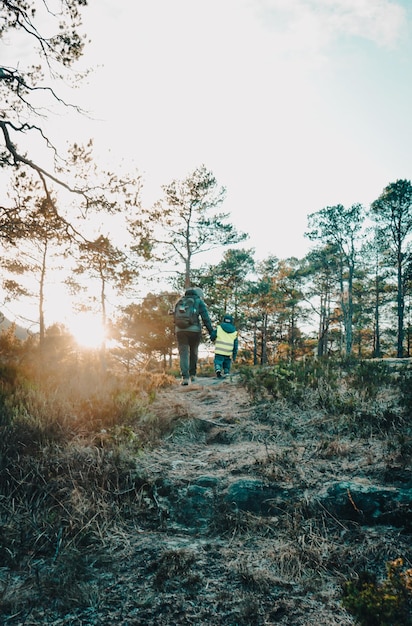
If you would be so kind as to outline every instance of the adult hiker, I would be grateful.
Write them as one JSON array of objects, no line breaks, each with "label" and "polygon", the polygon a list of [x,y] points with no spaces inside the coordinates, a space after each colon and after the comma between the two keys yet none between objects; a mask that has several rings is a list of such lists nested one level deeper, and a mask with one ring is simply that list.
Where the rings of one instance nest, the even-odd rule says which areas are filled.
[{"label": "adult hiker", "polygon": [[193,383],[196,380],[199,345],[202,337],[202,322],[210,336],[213,332],[213,328],[207,307],[204,301],[204,297],[202,289],[195,287],[186,289],[184,296],[179,299],[175,306],[174,312],[175,330],[180,360],[181,380],[181,385],[188,385],[190,379]]}]

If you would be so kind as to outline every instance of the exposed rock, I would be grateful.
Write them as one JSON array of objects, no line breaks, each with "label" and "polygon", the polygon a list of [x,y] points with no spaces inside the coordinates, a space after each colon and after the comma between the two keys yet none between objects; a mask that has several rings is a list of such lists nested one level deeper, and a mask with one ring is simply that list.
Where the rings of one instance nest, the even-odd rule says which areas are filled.
[{"label": "exposed rock", "polygon": [[320,492],[313,498],[335,516],[341,519],[355,521],[361,524],[388,524],[403,528],[409,532],[412,528],[412,489],[400,489],[393,487],[384,487],[360,480],[353,480],[326,484]]},{"label": "exposed rock", "polygon": [[258,479],[239,479],[231,484],[224,495],[225,502],[240,510],[250,512],[259,515],[272,515],[278,512],[279,508],[284,509],[287,504],[296,499],[297,495],[297,490],[292,488],[285,488],[272,484],[268,484]]}]

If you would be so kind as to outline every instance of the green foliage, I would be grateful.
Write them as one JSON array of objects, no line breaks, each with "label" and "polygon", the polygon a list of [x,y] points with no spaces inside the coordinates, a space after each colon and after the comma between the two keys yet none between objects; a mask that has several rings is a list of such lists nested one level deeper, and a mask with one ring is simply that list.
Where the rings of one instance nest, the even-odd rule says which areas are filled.
[{"label": "green foliage", "polygon": [[17,382],[18,373],[16,367],[12,365],[4,365],[0,365],[0,427],[9,424],[13,415],[12,403],[10,401],[10,397]]},{"label": "green foliage", "polygon": [[347,581],[343,587],[343,606],[357,619],[357,623],[363,626],[393,626],[398,625],[409,626],[412,622],[412,569],[405,569],[403,559],[400,558],[387,563],[387,578],[381,583],[377,582],[376,577],[368,572],[362,572],[356,580]]},{"label": "green foliage", "polygon": [[319,389],[322,383],[327,383],[329,390],[335,388],[337,377],[336,373],[329,363],[318,360],[309,360],[290,363],[280,362],[274,366],[253,368],[249,367],[241,367],[239,371],[242,382],[253,399],[257,401],[267,398],[278,399],[283,399],[294,404],[299,404],[305,401],[308,389]]},{"label": "green foliage", "polygon": [[404,369],[400,372],[397,384],[398,388],[400,392],[400,403],[406,414],[407,419],[408,418],[412,417],[412,369]]},{"label": "green foliage", "polygon": [[277,366],[253,369],[249,367],[241,367],[239,371],[243,385],[244,385],[254,401],[258,401],[268,397],[275,399],[285,398],[290,400],[293,396],[297,401],[296,391],[297,393],[297,387],[294,374],[293,369],[286,366],[278,365]]},{"label": "green foliage", "polygon": [[[400,372],[386,363],[360,360],[351,357],[342,360],[324,359],[310,359],[288,363],[281,362],[271,367],[239,367],[240,379],[254,402],[275,401],[283,401],[293,406],[299,406],[303,408],[322,409],[330,416],[343,416],[345,427],[358,436],[368,436],[372,433],[383,436],[392,431],[399,438],[399,429],[406,425],[412,403],[410,372],[402,367]],[[410,437],[406,430],[399,453],[403,455],[400,450],[408,451],[410,447]]]},{"label": "green foliage", "polygon": [[217,212],[226,195],[226,189],[219,186],[214,174],[203,165],[191,172],[184,180],[174,180],[167,185],[162,186],[163,196],[150,211],[149,220],[155,222],[158,229],[163,229],[163,234],[157,242],[165,255],[165,260],[174,259],[178,263],[183,263],[186,287],[192,283],[192,260],[193,256],[212,249],[236,244],[244,240],[249,236],[245,233],[239,233],[233,225],[227,221],[230,214]]},{"label": "green foliage", "polygon": [[359,434],[381,433],[386,434],[392,430],[400,427],[404,422],[403,418],[391,403],[387,405],[382,404],[370,406],[369,405],[361,406],[354,402],[352,415],[350,423]]},{"label": "green foliage", "polygon": [[364,393],[367,398],[371,399],[375,397],[380,389],[385,385],[389,385],[391,381],[391,376],[389,366],[383,361],[371,361],[363,360],[357,361],[352,360],[348,365],[348,370],[350,377],[349,383],[351,387]]}]

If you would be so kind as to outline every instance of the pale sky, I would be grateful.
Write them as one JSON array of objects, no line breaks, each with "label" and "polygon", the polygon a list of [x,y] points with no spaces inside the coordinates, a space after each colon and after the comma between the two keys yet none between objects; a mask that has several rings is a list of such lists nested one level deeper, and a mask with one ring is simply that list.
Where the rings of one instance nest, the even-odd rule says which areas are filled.
[{"label": "pale sky", "polygon": [[[64,97],[92,112],[94,120],[76,117],[51,121],[62,138],[70,143],[94,138],[96,156],[115,171],[121,161],[144,177],[143,198],[147,205],[161,196],[160,185],[184,178],[203,163],[215,174],[220,185],[227,187],[227,197],[221,209],[230,213],[230,222],[251,236],[242,246],[256,249],[255,259],[301,257],[314,245],[304,237],[308,215],[330,205],[361,203],[366,207],[379,196],[386,185],[400,178],[412,179],[412,4],[410,0],[92,0],[84,10],[84,31],[91,40],[81,66],[95,68],[86,85]],[[27,45],[12,39],[2,55],[24,59]]]},{"label": "pale sky", "polygon": [[102,121],[87,122],[86,135],[95,137],[96,155],[108,153],[115,163],[124,158],[142,171],[147,202],[160,196],[160,185],[184,177],[204,162],[228,191],[223,207],[237,228],[251,234],[246,246],[255,248],[258,259],[272,254],[280,258],[302,257],[312,244],[303,237],[308,214],[338,203],[347,206],[359,202],[367,206],[378,197],[386,185],[400,178],[411,179],[412,125],[412,8],[409,0],[101,0],[92,1],[84,13],[85,31],[91,38],[83,64],[96,67],[89,86],[81,91],[82,104]]}]

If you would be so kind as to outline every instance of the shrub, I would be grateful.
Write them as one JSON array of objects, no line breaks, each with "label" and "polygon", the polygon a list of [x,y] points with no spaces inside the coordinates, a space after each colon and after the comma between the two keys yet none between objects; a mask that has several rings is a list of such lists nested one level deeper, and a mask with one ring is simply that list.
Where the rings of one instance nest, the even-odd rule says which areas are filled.
[{"label": "shrub", "polygon": [[372,361],[361,360],[355,364],[350,368],[349,379],[349,383],[352,388],[361,392],[366,398],[371,399],[375,398],[382,387],[389,385],[391,378],[390,370],[387,364],[381,361],[376,362]]},{"label": "shrub", "polygon": [[273,366],[259,367],[255,368],[245,367],[240,369],[241,382],[243,383],[253,400],[257,401],[269,398],[276,400],[282,399],[294,405],[308,404],[308,391],[312,390],[315,403],[322,408],[336,404],[331,398],[335,396],[340,378],[339,365],[334,361],[315,359],[307,359],[307,360],[290,363],[281,361]]},{"label": "shrub", "polygon": [[412,417],[412,370],[408,369],[404,369],[399,373],[399,378],[397,382],[400,393],[400,404],[406,414],[406,417]]},{"label": "shrub", "polygon": [[241,381],[253,399],[258,401],[268,397],[276,400],[283,399],[294,404],[300,404],[305,397],[307,388],[316,386],[316,378],[317,374],[316,370],[303,364],[286,363],[281,362],[273,366],[254,368],[246,367],[240,368],[240,375]]},{"label": "shrub", "polygon": [[368,572],[362,572],[356,580],[347,581],[344,585],[342,604],[355,617],[361,626],[393,626],[397,624],[405,626],[410,626],[412,622],[411,610],[412,604],[412,568],[405,570],[403,559],[399,558],[387,563],[387,578],[382,583],[378,583],[375,576]]}]

